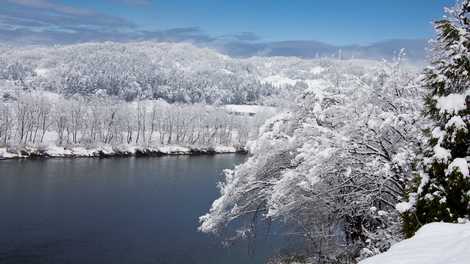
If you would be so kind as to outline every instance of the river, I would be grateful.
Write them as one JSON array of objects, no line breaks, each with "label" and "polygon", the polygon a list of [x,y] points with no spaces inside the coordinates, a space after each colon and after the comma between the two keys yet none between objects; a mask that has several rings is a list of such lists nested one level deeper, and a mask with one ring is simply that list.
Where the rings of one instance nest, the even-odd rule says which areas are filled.
[{"label": "river", "polygon": [[118,263],[187,264],[240,264],[263,263],[266,257],[275,253],[281,243],[280,238],[273,237],[249,243],[238,243],[228,248],[222,246],[220,238],[197,232],[198,217],[206,212],[214,199],[218,196],[217,182],[222,179],[222,169],[230,168],[244,160],[244,155],[228,154],[211,156],[172,156],[153,158],[83,159],[17,160],[0,161],[0,263],[25,264],[29,263],[66,264]]}]

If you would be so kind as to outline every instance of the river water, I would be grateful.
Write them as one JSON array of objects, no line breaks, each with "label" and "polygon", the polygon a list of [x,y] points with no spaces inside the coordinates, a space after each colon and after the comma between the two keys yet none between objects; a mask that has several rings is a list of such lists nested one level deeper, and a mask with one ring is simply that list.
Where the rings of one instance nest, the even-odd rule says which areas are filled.
[{"label": "river water", "polygon": [[244,160],[245,156],[228,154],[212,156],[173,156],[154,158],[90,159],[9,160],[0,162],[0,263],[26,264],[31,263],[66,264],[142,263],[165,264],[240,264],[263,263],[266,257],[275,253],[281,243],[280,238],[273,237],[249,243],[238,243],[228,248],[222,246],[220,238],[197,232],[198,217],[206,212],[218,194],[216,184],[221,179],[223,168],[230,168]]}]

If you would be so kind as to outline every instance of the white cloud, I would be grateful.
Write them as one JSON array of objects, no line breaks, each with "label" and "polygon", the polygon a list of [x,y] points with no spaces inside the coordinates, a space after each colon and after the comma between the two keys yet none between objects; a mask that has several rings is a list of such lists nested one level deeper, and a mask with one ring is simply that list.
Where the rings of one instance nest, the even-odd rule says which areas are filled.
[{"label": "white cloud", "polygon": [[67,5],[59,4],[55,2],[52,2],[48,0],[5,0],[10,3],[18,5],[31,8],[42,9],[46,9],[50,11],[72,15],[87,16],[95,14],[95,12],[86,9],[78,8]]}]

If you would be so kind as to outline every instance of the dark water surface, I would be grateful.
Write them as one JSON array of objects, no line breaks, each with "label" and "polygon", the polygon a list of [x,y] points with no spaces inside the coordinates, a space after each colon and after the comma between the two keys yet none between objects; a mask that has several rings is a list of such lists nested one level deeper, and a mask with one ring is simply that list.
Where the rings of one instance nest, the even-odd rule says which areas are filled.
[{"label": "dark water surface", "polygon": [[266,256],[274,253],[276,241],[272,239],[257,244],[255,254],[250,254],[248,244],[242,243],[230,248],[223,248],[217,238],[197,232],[198,217],[206,212],[218,194],[216,183],[221,179],[223,170],[243,161],[244,156],[228,155],[190,157],[186,156],[153,158],[100,159],[65,159],[0,161],[0,263],[26,264],[31,263],[65,264],[112,263],[205,264],[239,264],[262,263]]}]

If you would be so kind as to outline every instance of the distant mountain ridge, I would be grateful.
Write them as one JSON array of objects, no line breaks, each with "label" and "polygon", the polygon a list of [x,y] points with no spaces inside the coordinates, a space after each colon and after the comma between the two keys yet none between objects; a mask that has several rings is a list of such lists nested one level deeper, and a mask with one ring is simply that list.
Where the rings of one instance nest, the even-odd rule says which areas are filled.
[{"label": "distant mountain ridge", "polygon": [[264,56],[271,57],[276,56],[305,58],[328,57],[341,57],[345,59],[355,58],[368,59],[392,59],[404,47],[410,61],[421,62],[425,60],[426,39],[394,39],[381,41],[366,45],[335,45],[313,40],[294,40],[270,42],[264,41],[258,39],[213,37],[199,31],[170,30],[154,32],[117,34],[118,33],[108,33],[96,34],[92,32],[77,34],[71,34],[63,32],[49,31],[36,32],[28,30],[15,29],[17,30],[0,29],[0,45],[24,46],[31,45],[48,46],[58,44],[72,44],[92,42],[104,42],[109,41],[125,43],[139,41],[172,42],[176,43],[185,42],[201,47],[208,47],[230,56],[243,58],[255,56]]},{"label": "distant mountain ridge", "polygon": [[215,47],[228,55],[239,57],[262,56],[290,56],[304,58],[329,57],[341,57],[345,59],[354,58],[379,59],[392,59],[401,49],[405,49],[408,59],[412,61],[421,61],[425,60],[427,39],[393,39],[374,43],[367,45],[356,45],[338,46],[316,41],[286,41],[259,43],[237,42],[229,42]]}]

